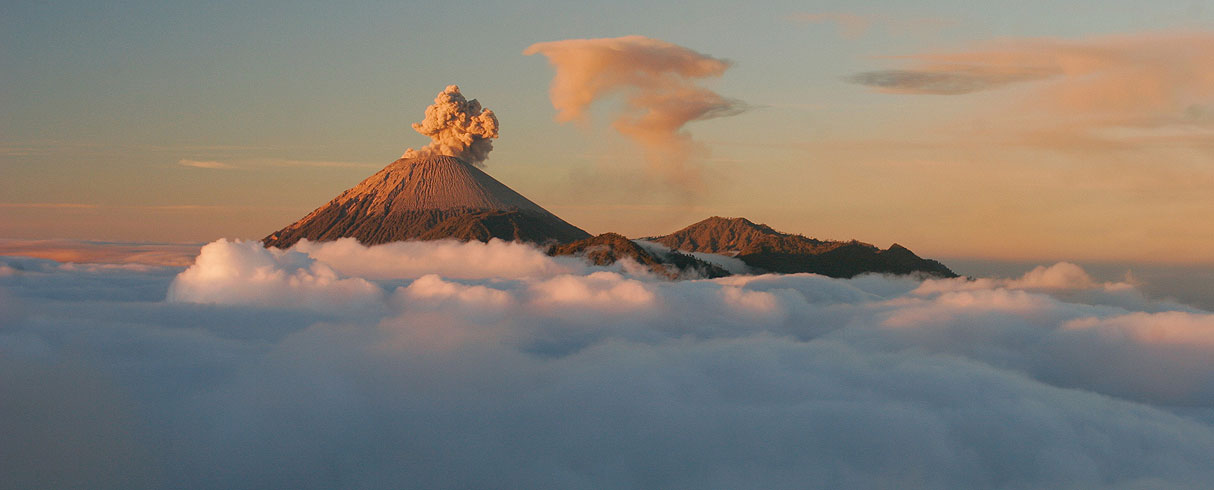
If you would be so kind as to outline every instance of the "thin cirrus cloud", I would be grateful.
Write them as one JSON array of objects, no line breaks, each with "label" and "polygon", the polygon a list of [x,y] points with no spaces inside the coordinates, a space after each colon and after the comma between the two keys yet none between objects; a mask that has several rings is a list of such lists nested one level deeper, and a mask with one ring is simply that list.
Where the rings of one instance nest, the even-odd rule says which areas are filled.
[{"label": "thin cirrus cloud", "polygon": [[[958,96],[1020,87],[1007,101],[1018,111],[1020,123],[1000,122],[1015,133],[1014,142],[1032,145],[1086,150],[1102,149],[1149,148],[1153,145],[1207,146],[1214,135],[1214,117],[1209,116],[1214,93],[1214,32],[1160,32],[1101,36],[1082,39],[1040,38],[1015,38],[992,41],[974,49],[893,57],[908,66],[863,72],[846,77],[846,81],[893,94]],[[994,110],[1012,109],[996,102]]]},{"label": "thin cirrus cloud", "polygon": [[947,95],[957,95],[993,89],[1014,83],[1043,79],[1058,75],[1053,72],[1029,68],[991,69],[983,67],[963,66],[949,67],[941,71],[919,70],[884,70],[858,73],[845,78],[849,82],[876,88],[880,90],[895,93]]},{"label": "thin cirrus cloud", "polygon": [[301,160],[281,158],[244,158],[231,163],[212,160],[202,160],[182,159],[178,161],[178,165],[185,167],[220,170],[245,169],[252,167],[300,167],[323,168],[379,168],[381,164],[358,162],[318,160]]},{"label": "thin cirrus cloud", "polygon": [[209,169],[218,169],[222,170],[239,168],[234,165],[227,163],[218,161],[206,160],[200,160],[182,159],[178,161],[178,165],[186,167]]},{"label": "thin cirrus cloud", "polygon": [[889,92],[915,94],[961,94],[994,89],[1017,83],[1043,81],[1036,89],[1033,99],[1044,107],[1059,111],[1065,110],[1139,112],[1169,112],[1190,117],[1201,109],[1190,109],[1214,96],[1214,33],[1196,32],[1108,36],[1079,40],[1048,38],[1027,38],[996,41],[982,48],[964,51],[919,54],[894,58],[911,61],[909,68],[865,72],[851,76],[848,81]]},{"label": "thin cirrus cloud", "polygon": [[100,206],[96,204],[82,203],[0,203],[0,208],[25,208],[48,209],[94,209]]}]

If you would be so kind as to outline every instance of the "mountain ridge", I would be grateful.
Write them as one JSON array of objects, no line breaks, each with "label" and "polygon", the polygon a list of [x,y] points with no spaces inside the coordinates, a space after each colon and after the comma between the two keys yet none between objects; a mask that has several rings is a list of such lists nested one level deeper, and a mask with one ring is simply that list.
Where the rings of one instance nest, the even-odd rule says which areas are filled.
[{"label": "mountain ridge", "polygon": [[688,278],[710,278],[725,277],[732,274],[720,267],[676,251],[664,253],[650,250],[617,233],[609,232],[571,243],[550,246],[546,254],[552,256],[579,256],[595,265],[608,265],[623,259],[631,259],[660,277],[671,279]]},{"label": "mountain ridge", "polygon": [[868,272],[902,274],[922,274],[939,277],[958,277],[955,273],[939,262],[919,257],[905,247],[896,243],[885,250],[870,244],[855,240],[845,241],[820,240],[799,235],[780,232],[766,225],[754,223],[745,218],[727,218],[713,216],[667,235],[644,238],[678,251],[722,254],[738,258],[751,267],[769,272],[792,273],[816,273],[834,277],[849,277]]}]

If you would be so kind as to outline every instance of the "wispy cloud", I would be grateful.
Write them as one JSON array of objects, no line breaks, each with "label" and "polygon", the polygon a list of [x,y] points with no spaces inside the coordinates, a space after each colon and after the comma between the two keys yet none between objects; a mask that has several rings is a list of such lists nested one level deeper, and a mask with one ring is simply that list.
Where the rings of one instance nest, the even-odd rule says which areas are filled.
[{"label": "wispy cloud", "polygon": [[885,70],[857,73],[846,78],[848,82],[874,87],[886,92],[899,93],[949,95],[963,94],[996,88],[1013,83],[1049,78],[1057,73],[1029,68],[990,69],[986,67],[963,66],[941,71],[899,70]]},{"label": "wispy cloud", "polygon": [[182,159],[177,163],[182,166],[197,168],[226,170],[231,169],[246,169],[254,167],[301,167],[324,168],[377,168],[382,167],[384,163],[375,163],[340,161],[314,160],[300,160],[280,158],[255,158],[234,160],[231,163],[219,161]]},{"label": "wispy cloud", "polygon": [[187,167],[209,169],[232,169],[239,168],[234,165],[228,163],[217,161],[204,161],[185,159],[178,160],[179,165]]},{"label": "wispy cloud", "polygon": [[846,78],[849,82],[864,85],[886,93],[907,94],[961,95],[1022,85],[1024,90],[994,105],[1013,104],[1027,143],[1103,145],[1130,137],[1138,145],[1154,139],[1174,145],[1179,140],[1194,144],[1207,143],[1214,125],[1209,102],[1214,99],[1214,32],[1162,32],[1098,37],[1076,40],[1049,38],[1019,38],[994,41],[969,50],[918,54],[896,58],[910,66],[859,73]]},{"label": "wispy cloud", "polygon": [[33,208],[56,209],[94,209],[100,206],[96,204],[76,203],[0,203],[0,208]]},{"label": "wispy cloud", "polygon": [[645,149],[651,169],[668,182],[689,189],[696,189],[702,184],[699,169],[691,160],[700,149],[684,127],[691,122],[736,115],[750,109],[743,101],[726,97],[699,85],[700,80],[720,77],[730,68],[731,62],[664,41],[642,36],[627,36],[615,38],[589,39],[571,39],[533,44],[524,51],[525,55],[542,54],[556,70],[550,89],[550,97],[559,121],[586,121],[591,104],[617,94],[624,94],[624,99],[612,127]]},{"label": "wispy cloud", "polygon": [[263,165],[281,167],[318,167],[341,168],[375,168],[384,167],[384,163],[353,162],[347,161],[309,160],[280,159],[266,159],[262,160],[256,160],[249,162]]}]

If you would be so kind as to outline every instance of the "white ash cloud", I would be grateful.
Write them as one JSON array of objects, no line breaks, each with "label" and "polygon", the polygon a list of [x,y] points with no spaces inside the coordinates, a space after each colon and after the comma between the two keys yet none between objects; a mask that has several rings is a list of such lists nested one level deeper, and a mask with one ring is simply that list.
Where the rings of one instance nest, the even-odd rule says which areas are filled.
[{"label": "white ash cloud", "polygon": [[598,100],[617,94],[624,95],[624,102],[613,125],[616,130],[640,144],[646,151],[652,170],[670,182],[695,186],[699,180],[698,168],[690,160],[697,146],[683,127],[690,122],[739,114],[748,108],[744,102],[722,96],[696,84],[697,80],[721,76],[732,64],[728,61],[712,57],[675,44],[643,36],[626,36],[617,38],[577,39],[536,43],[524,50],[525,55],[542,54],[556,70],[550,89],[551,102],[557,110],[557,121],[585,120],[590,106]]},{"label": "white ash cloud", "polygon": [[409,148],[401,158],[411,158],[434,155],[443,155],[455,157],[478,166],[483,164],[492,150],[492,140],[499,137],[499,129],[498,120],[491,110],[482,108],[477,99],[467,100],[456,85],[449,85],[434,99],[434,104],[426,108],[424,121],[412,124],[414,130],[431,138],[431,142],[419,149]]},{"label": "white ash cloud", "polygon": [[62,486],[196,488],[803,488],[806,482],[839,488],[1206,488],[1214,478],[1208,459],[1214,448],[1214,313],[1136,297],[1133,283],[1099,283],[1075,265],[1056,264],[1015,279],[928,281],[871,275],[844,280],[806,274],[749,276],[672,283],[618,268],[578,266],[501,243],[306,244],[278,254],[240,241],[209,243],[192,268],[73,267],[46,260],[0,257],[12,274],[0,276],[0,307],[17,302],[21,311],[0,310],[0,434],[0,454],[37,455],[37,465],[0,457],[0,472],[17,487]]}]

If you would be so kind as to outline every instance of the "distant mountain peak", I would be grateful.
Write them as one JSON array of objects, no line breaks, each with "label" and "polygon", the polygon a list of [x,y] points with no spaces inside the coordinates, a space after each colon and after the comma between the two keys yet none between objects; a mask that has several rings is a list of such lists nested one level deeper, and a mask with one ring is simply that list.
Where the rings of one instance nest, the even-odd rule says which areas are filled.
[{"label": "distant mountain peak", "polygon": [[820,240],[799,235],[779,232],[764,224],[758,224],[744,218],[727,218],[713,216],[665,236],[646,238],[672,249],[681,251],[720,254],[736,257],[755,269],[785,273],[811,272],[836,277],[849,277],[866,272],[904,274],[923,274],[942,277],[956,277],[953,272],[938,262],[920,258],[908,249],[896,243],[884,251],[873,245],[855,240],[845,241]]}]

